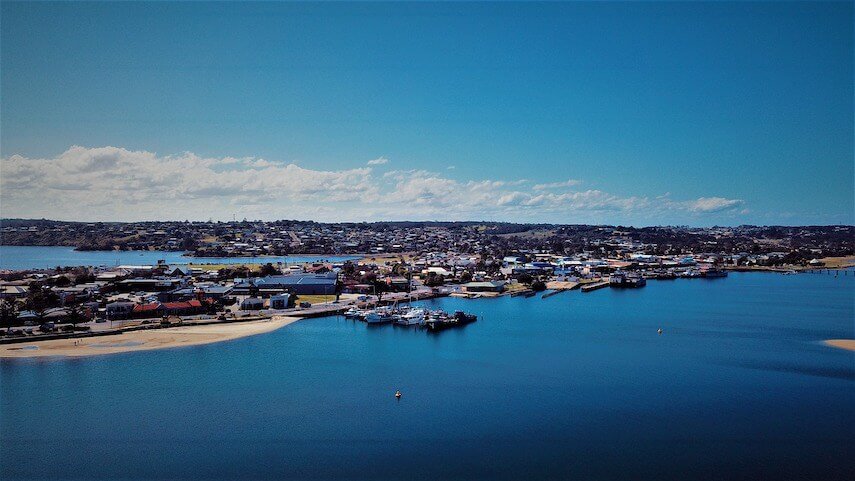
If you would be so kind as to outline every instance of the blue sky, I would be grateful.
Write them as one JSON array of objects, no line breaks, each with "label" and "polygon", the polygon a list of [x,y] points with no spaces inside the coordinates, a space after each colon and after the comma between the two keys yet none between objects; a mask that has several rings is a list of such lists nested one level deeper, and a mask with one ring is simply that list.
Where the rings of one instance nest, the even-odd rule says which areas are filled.
[{"label": "blue sky", "polygon": [[821,3],[315,4],[81,3],[43,4],[3,2],[0,35],[0,210],[3,217],[40,217],[88,220],[279,218],[352,221],[403,219],[539,221],[567,223],[674,224],[855,224],[853,149],[853,3]]}]

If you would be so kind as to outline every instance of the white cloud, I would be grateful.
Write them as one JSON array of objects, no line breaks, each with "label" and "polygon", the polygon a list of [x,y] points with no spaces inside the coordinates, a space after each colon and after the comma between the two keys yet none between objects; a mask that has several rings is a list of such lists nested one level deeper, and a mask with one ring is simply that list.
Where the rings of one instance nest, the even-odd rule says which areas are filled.
[{"label": "white cloud", "polygon": [[571,179],[566,180],[568,181],[539,184],[534,185],[533,189],[538,191],[543,190],[555,189],[571,187],[581,184],[581,180]]},{"label": "white cloud", "polygon": [[526,179],[499,180],[489,179],[464,181],[426,170],[395,170],[379,175],[369,166],[340,170],[309,169],[295,164],[250,157],[203,158],[189,152],[171,156],[114,147],[90,148],[75,146],[55,157],[40,159],[16,155],[0,160],[0,207],[3,217],[15,217],[90,220],[193,219],[229,219],[233,216],[264,219],[298,218],[324,221],[410,219],[456,220],[487,219],[518,221],[584,222],[602,223],[641,218],[664,218],[664,222],[676,222],[674,215],[695,216],[725,211],[735,215],[745,206],[743,200],[709,197],[677,202],[666,195],[655,197],[621,196],[598,190],[572,191],[575,180],[530,186]]},{"label": "white cloud", "polygon": [[718,212],[737,208],[742,206],[744,202],[738,199],[728,199],[720,197],[702,197],[688,203],[688,209],[693,212],[705,213]]},{"label": "white cloud", "polygon": [[367,165],[371,166],[382,165],[389,163],[389,160],[384,157],[379,157],[379,158],[367,161]]}]

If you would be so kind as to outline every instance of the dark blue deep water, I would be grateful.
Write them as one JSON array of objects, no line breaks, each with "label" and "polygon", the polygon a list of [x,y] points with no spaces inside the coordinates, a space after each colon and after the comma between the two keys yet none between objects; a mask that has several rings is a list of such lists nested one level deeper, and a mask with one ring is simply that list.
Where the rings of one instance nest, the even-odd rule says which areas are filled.
[{"label": "dark blue deep water", "polygon": [[[448,309],[460,308],[479,314],[479,321],[460,330],[433,335],[415,329],[386,326],[375,328],[336,317],[302,321],[273,333],[209,346],[72,360],[0,362],[0,479],[282,479],[286,478],[435,479],[849,479],[855,478],[855,353],[822,346],[821,339],[855,337],[855,276],[849,276],[753,274],[732,274],[728,279],[651,281],[645,289],[563,293],[550,298],[440,299],[427,304]],[[399,402],[392,396],[397,388],[405,394]]]}]

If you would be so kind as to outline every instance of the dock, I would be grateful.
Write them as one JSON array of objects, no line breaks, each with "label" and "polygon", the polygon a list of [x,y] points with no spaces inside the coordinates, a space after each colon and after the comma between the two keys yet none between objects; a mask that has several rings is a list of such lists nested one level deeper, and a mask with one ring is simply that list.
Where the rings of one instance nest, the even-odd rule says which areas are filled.
[{"label": "dock", "polygon": [[558,289],[552,290],[549,292],[544,293],[541,297],[541,299],[546,299],[553,296],[564,292],[570,289],[565,289],[561,288],[563,289]]},{"label": "dock", "polygon": [[588,292],[600,289],[609,286],[609,281],[602,281],[600,282],[590,283],[586,284],[581,287],[582,292]]}]

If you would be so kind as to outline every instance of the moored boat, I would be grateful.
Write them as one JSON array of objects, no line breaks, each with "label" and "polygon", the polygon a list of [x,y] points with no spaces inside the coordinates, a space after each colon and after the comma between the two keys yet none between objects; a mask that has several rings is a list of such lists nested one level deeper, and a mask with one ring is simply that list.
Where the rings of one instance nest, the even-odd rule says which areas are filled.
[{"label": "moored boat", "polygon": [[720,278],[727,277],[728,274],[727,271],[713,267],[708,269],[702,273],[704,278]]},{"label": "moored boat", "polygon": [[426,315],[426,311],[421,308],[414,308],[400,315],[398,319],[396,320],[396,324],[409,326],[410,325],[417,325],[422,324],[424,320]]},{"label": "moored boat", "polygon": [[467,314],[462,311],[457,311],[451,316],[443,312],[441,313],[433,313],[425,320],[424,325],[429,331],[438,331],[453,327],[461,326],[477,321],[477,315]]},{"label": "moored boat", "polygon": [[640,275],[634,274],[627,274],[621,271],[617,271],[609,276],[609,285],[612,287],[630,287],[628,288],[642,287],[646,285],[646,279]]},{"label": "moored boat", "polygon": [[379,324],[390,323],[394,321],[394,317],[388,310],[382,309],[375,309],[368,312],[365,316],[365,321],[369,324]]}]

